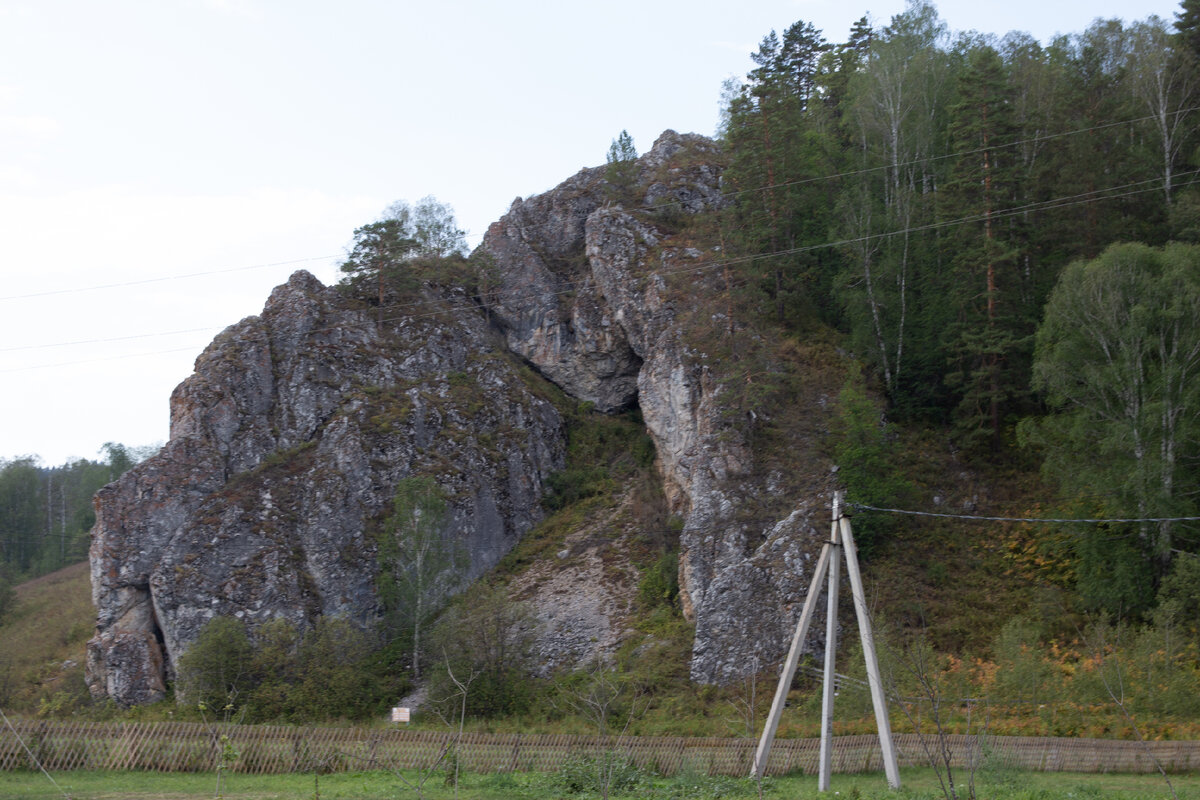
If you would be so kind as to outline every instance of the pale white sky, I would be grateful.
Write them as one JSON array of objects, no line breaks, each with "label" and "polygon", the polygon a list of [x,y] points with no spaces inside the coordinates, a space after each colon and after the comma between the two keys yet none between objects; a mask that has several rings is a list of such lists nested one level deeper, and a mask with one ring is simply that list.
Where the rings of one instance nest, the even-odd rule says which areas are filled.
[{"label": "pale white sky", "polygon": [[[582,167],[601,164],[612,139],[625,128],[643,152],[665,128],[712,135],[717,123],[721,82],[751,69],[750,54],[769,30],[808,20],[836,43],[864,13],[881,26],[904,7],[904,0],[603,0],[440,0],[0,0],[0,459],[35,454],[50,466],[74,457],[94,458],[106,440],[137,446],[167,439],[169,392],[191,372],[193,359],[219,330],[261,309],[270,289],[302,266],[330,284],[355,227],[374,220],[392,201],[432,195],[453,205],[472,246],[515,197],[544,192]],[[936,5],[951,30],[1026,31],[1041,39],[1082,30],[1096,17],[1172,19],[1179,3],[1162,0],[1065,2],[947,0]]]}]

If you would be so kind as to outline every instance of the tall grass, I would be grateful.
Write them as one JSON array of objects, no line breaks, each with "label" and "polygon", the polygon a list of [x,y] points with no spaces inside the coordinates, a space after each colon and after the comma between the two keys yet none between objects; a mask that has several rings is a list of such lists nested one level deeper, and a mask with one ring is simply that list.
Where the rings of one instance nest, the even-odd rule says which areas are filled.
[{"label": "tall grass", "polygon": [[72,707],[85,701],[87,695],[83,677],[87,641],[94,628],[95,610],[91,602],[90,578],[87,563],[78,563],[17,586],[17,602],[0,627],[0,707],[25,713],[49,713],[49,709]]}]

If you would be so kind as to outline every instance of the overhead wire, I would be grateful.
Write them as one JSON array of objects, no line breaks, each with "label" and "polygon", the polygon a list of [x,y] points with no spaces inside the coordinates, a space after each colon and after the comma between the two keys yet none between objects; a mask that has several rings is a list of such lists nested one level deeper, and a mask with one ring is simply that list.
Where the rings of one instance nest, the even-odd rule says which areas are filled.
[{"label": "overhead wire", "polygon": [[31,371],[36,370],[105,363],[115,361],[164,355],[168,355],[181,352],[196,352],[196,346],[189,346],[170,349],[95,357],[70,361],[41,364],[25,365],[17,367],[0,368],[0,374]]},{"label": "overhead wire", "polygon": [[29,299],[143,285],[242,272],[327,260],[342,257],[339,255],[326,255],[257,264],[247,266],[224,268],[164,276],[153,277],[79,287],[66,287],[20,294],[0,296],[0,301]]},{"label": "overhead wire", "polygon": [[[686,274],[866,242],[873,240],[929,231],[982,221],[986,217],[996,220],[1018,215],[1128,197],[1161,188],[1162,178],[1156,178],[1030,203],[1023,206],[913,226],[763,253],[755,253],[668,270],[658,270],[660,276]],[[985,151],[1032,144],[1144,122],[1155,117],[1145,117],[1106,123],[1054,134],[1044,134],[990,147],[916,159],[895,165],[886,165],[723,193],[723,198],[819,181],[840,179],[878,171],[961,157]],[[86,286],[54,289],[0,297],[0,301],[26,299],[157,283],[329,260],[339,256],[327,255],[236,267]],[[127,341],[217,330],[228,326],[213,325],[188,330],[26,345],[0,349],[1,353]],[[0,369],[1,374],[172,354],[197,349],[193,346],[43,364],[34,364]],[[425,314],[406,314],[408,318],[434,316],[461,309],[446,309],[443,300],[421,300],[387,307],[390,314],[407,309],[434,308]],[[1193,185],[1200,170],[1175,174],[1180,188]],[[490,294],[500,301],[518,301],[532,297],[502,290]],[[652,206],[634,207],[635,211],[656,211],[682,203],[668,202]],[[571,294],[575,289],[570,288],[555,292],[538,292],[537,297]],[[1194,107],[1173,113],[1182,114],[1200,109]],[[403,317],[390,317],[384,321],[393,322]]]},{"label": "overhead wire", "polygon": [[[1039,135],[997,144],[935,156],[925,156],[891,164],[885,164],[832,174],[727,192],[724,196],[729,197],[797,186],[829,180],[836,180],[870,174],[876,172],[906,168],[941,161],[1032,144],[1036,144],[1072,136],[1089,133],[1156,120],[1156,114],[1141,117],[1095,125],[1052,134]],[[1200,106],[1194,106],[1171,113],[1178,116],[1200,111]],[[642,210],[653,210],[653,206]]]},{"label": "overhead wire", "polygon": [[138,339],[163,337],[193,333],[213,331],[216,326],[205,326],[203,327],[186,329],[156,333],[138,334],[116,337],[88,339],[0,348],[0,353],[25,351],[29,350],[76,346],[86,344],[99,344],[133,340]]},{"label": "overhead wire", "polygon": [[869,511],[914,516],[953,519],[972,521],[984,521],[1059,524],[1131,524],[1200,521],[1200,516],[1117,518],[1061,518],[1039,517],[1017,517],[946,513],[881,507],[851,502],[846,505],[857,511]]},{"label": "overhead wire", "polygon": [[[763,253],[754,253],[655,272],[662,276],[689,274],[748,263],[850,245],[867,241],[935,230],[982,221],[986,215],[977,214],[903,228]],[[989,216],[993,220],[1024,214],[1128,197],[1161,189],[1161,178],[1154,178],[1116,186],[1104,187],[1079,194],[1047,199],[1021,206],[993,211]],[[394,322],[404,319],[418,319],[478,309],[475,305],[447,309],[444,299],[425,299],[386,306],[387,314],[393,314],[411,309],[418,312],[385,317],[382,322]],[[184,351],[195,351],[194,346],[46,364],[27,365],[0,369],[0,373],[8,373],[169,354]],[[489,293],[498,302],[510,302],[575,294],[578,286],[549,292],[518,289],[493,291]],[[39,345],[29,345],[4,349],[0,352],[36,349],[175,335],[186,331],[169,332]],[[1177,173],[1178,186],[1183,189],[1200,181],[1200,170]],[[368,328],[376,324],[376,320],[365,320],[356,326],[343,324],[312,329],[310,334],[354,327]],[[216,330],[218,325],[189,331]],[[299,262],[275,262],[279,265]]]},{"label": "overhead wire", "polygon": [[[1145,517],[1031,517],[953,513],[893,508],[848,501],[844,507],[855,512],[876,512],[921,517],[951,519],[967,521],[1001,522],[1066,525],[1073,524],[1097,525],[1114,524],[1131,524],[1200,521],[1200,516]],[[236,541],[219,542],[220,552],[260,552],[270,549],[272,545],[287,547],[292,545],[267,534],[251,533],[261,541],[247,541],[244,537]],[[0,541],[15,544],[38,546],[49,540],[69,540],[88,535],[84,530],[64,533],[58,532],[40,532],[36,534],[27,533],[0,537]],[[672,536],[681,533],[676,529],[662,528],[638,529],[639,536]],[[710,529],[688,529],[689,535],[706,535],[716,531]],[[203,549],[217,548],[218,544],[204,542]]]},{"label": "overhead wire", "polygon": [[[1099,124],[1052,134],[1041,134],[1014,140],[1010,142],[934,156],[926,156],[892,164],[884,164],[855,170],[841,171],[818,176],[723,192],[722,197],[727,198],[825,181],[839,180],[887,170],[903,168],[1003,149],[1044,142],[1129,125],[1134,125],[1157,119],[1154,114],[1140,117]],[[64,287],[20,294],[0,295],[0,301],[17,300],[109,289],[234,273],[345,257],[345,253],[340,253],[243,266],[224,268],[79,287]],[[658,204],[633,206],[630,210],[643,212],[658,211],[684,205],[684,201],[667,201]],[[1200,111],[1200,105],[1172,112],[1175,116]],[[550,223],[523,227],[535,229],[549,227]],[[471,234],[470,238],[482,238],[484,234]]]}]

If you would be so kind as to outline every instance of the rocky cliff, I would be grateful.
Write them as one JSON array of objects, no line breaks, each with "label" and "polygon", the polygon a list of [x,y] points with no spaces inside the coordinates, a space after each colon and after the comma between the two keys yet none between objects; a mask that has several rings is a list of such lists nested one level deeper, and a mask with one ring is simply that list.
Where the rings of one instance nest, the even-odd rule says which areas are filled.
[{"label": "rocky cliff", "polygon": [[[733,285],[712,218],[722,205],[720,152],[705,138],[666,132],[637,163],[631,184],[614,187],[603,168],[586,169],[544,195],[517,201],[488,231],[475,258],[484,272],[477,294],[425,284],[419,313],[390,312],[381,323],[373,310],[300,272],[273,293],[262,314],[229,327],[197,360],[195,373],[172,396],[172,436],[163,451],[99,493],[91,559],[99,628],[88,649],[91,691],[131,704],[161,696],[175,660],[210,617],[232,614],[252,623],[281,615],[304,627],[321,614],[338,614],[369,626],[379,615],[375,529],[403,477],[433,475],[450,499],[443,533],[470,555],[464,581],[491,568],[539,519],[545,482],[564,462],[563,419],[537,384],[546,379],[599,413],[638,407],[657,452],[656,465],[670,509],[683,523],[678,543],[683,610],[696,627],[691,673],[695,681],[722,682],[782,656],[807,585],[812,557],[822,539],[831,473],[820,449],[829,392],[840,366],[820,347],[770,340],[734,310]],[[513,582],[539,601],[547,663],[567,664],[610,651],[624,633],[617,620],[637,576],[629,573],[600,591],[605,569],[558,570],[553,560],[539,566],[542,578]],[[563,613],[559,600],[570,594],[595,601],[573,603],[584,611]]]},{"label": "rocky cliff", "polygon": [[90,559],[98,632],[89,644],[88,676],[92,692],[129,704],[161,698],[173,662],[213,615],[233,615],[252,625],[279,616],[305,628],[320,614],[341,615],[366,625],[378,617],[376,544],[371,524],[387,511],[399,480],[411,475],[433,475],[449,499],[442,533],[468,555],[463,578],[468,581],[491,568],[540,517],[544,481],[563,461],[562,419],[551,403],[530,390],[516,363],[497,349],[481,313],[460,293],[427,293],[422,313],[377,324],[377,315],[301,271],[273,292],[262,313],[226,329],[197,360],[195,372],[171,397],[171,438],[162,451],[98,493]]},{"label": "rocky cliff", "polygon": [[[507,285],[524,288],[498,298],[492,306],[510,347],[574,396],[607,410],[637,404],[656,447],[664,491],[673,512],[684,520],[680,543],[681,594],[685,613],[696,625],[691,674],[696,681],[722,682],[743,674],[749,665],[773,663],[785,649],[811,576],[809,565],[827,524],[824,507],[832,487],[830,469],[819,448],[827,414],[828,393],[841,383],[820,383],[830,370],[801,354],[777,354],[751,326],[729,319],[731,288],[719,244],[719,231],[704,230],[703,221],[722,205],[720,155],[709,139],[667,131],[639,161],[628,210],[610,200],[612,192],[601,169],[584,170],[546,195],[514,203],[508,214],[489,229],[480,248],[494,258]],[[781,440],[754,436],[765,428]]]}]

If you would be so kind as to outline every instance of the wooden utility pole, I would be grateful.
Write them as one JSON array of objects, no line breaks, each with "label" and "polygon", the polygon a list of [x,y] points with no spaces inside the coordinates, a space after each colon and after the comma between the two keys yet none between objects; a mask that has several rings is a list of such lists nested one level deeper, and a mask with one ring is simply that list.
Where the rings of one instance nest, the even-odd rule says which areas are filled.
[{"label": "wooden utility pole", "polygon": [[798,660],[804,649],[804,644],[815,609],[816,603],[828,571],[831,548],[827,543],[821,551],[813,577],[789,651],[759,745],[757,749],[752,768],[752,776],[757,778],[763,775],[769,754],[791,683],[798,665]]},{"label": "wooden utility pole", "polygon": [[[832,733],[833,711],[836,686],[835,664],[837,643],[840,553],[841,547],[841,537],[835,510],[831,538],[827,546],[832,550],[826,584],[827,608],[827,627],[823,681],[821,732],[818,790],[829,791],[832,766]],[[838,500],[835,496],[835,509]]]},{"label": "wooden utility pole", "polygon": [[834,516],[839,522],[858,625],[880,742],[883,763],[889,786],[894,789],[900,788],[900,778],[888,712],[888,708],[877,657],[861,573],[853,540],[849,518],[840,512],[841,493],[836,493],[834,503]]},{"label": "wooden utility pole", "polygon": [[834,692],[840,555],[844,555],[850,581],[878,730],[885,773],[890,787],[897,790],[901,784],[886,703],[857,556],[849,520],[842,512],[842,492],[836,492],[833,499],[831,539],[823,545],[811,583],[752,766],[752,778],[763,775],[780,718],[798,663],[821,589],[827,584],[827,631],[822,710],[819,791],[828,791],[832,764],[832,721]]}]

